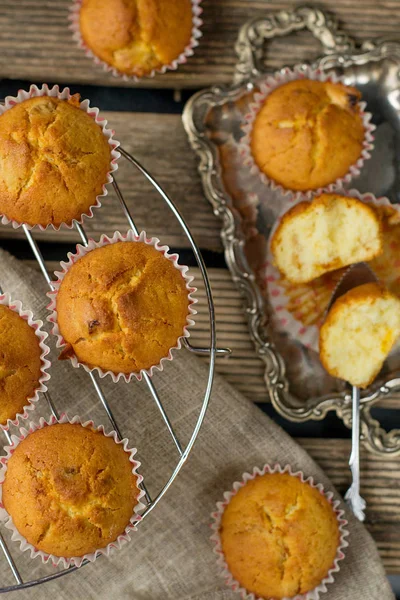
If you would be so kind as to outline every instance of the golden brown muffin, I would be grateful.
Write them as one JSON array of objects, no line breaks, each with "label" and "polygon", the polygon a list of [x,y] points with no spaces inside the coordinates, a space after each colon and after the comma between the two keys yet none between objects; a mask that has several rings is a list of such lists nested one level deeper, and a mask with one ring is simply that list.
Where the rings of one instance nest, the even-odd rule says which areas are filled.
[{"label": "golden brown muffin", "polygon": [[329,502],[318,490],[288,474],[275,473],[259,476],[247,482],[231,499],[222,516],[220,535],[225,560],[232,575],[243,588],[259,597],[269,599],[279,599],[305,593],[315,588],[327,574],[333,565],[340,539],[339,525],[335,514]]},{"label": "golden brown muffin", "polygon": [[185,281],[181,274],[168,259],[153,247],[141,242],[117,242],[93,250],[72,265],[62,282],[58,292],[56,303],[60,333],[68,345],[62,354],[63,359],[74,353],[80,362],[115,373],[135,373],[158,364],[162,358],[167,356],[171,348],[175,346],[185,327],[189,301]]},{"label": "golden brown muffin", "polygon": [[58,226],[62,223],[70,224],[74,218],[78,220],[96,203],[96,196],[102,193],[102,187],[107,181],[107,174],[110,170],[111,153],[110,146],[99,125],[86,113],[79,109],[79,94],[67,101],[46,96],[32,98],[17,104],[0,116],[0,212],[12,220],[31,225]]},{"label": "golden brown muffin", "polygon": [[39,379],[41,375],[41,354],[40,341],[32,327],[21,317],[15,312],[6,306],[0,304],[0,425],[6,425],[8,419],[13,420],[18,413],[22,413],[24,408],[28,403],[28,398],[32,397],[39,386]]},{"label": "golden brown muffin", "polygon": [[287,83],[277,88],[268,95],[255,120],[251,136],[251,150],[255,161],[262,172],[285,188],[295,190],[310,190],[325,186],[345,176],[349,169],[361,156],[365,132],[358,102],[361,96],[357,89],[340,84],[302,79]]},{"label": "golden brown muffin", "polygon": [[132,464],[122,446],[100,433],[76,424],[65,423],[49,426],[32,433],[18,445],[8,462],[8,466],[3,485],[3,504],[20,534],[37,549],[58,557],[79,557],[105,547],[123,533],[133,514],[139,492],[137,485],[137,477],[132,472]]},{"label": "golden brown muffin", "polygon": [[382,285],[374,283],[359,286],[340,296],[332,306],[320,331],[319,345],[321,362],[327,371],[332,375],[361,388],[367,387],[374,379],[381,369],[385,359],[400,335],[400,299],[389,291]]},{"label": "golden brown muffin", "polygon": [[96,56],[122,73],[141,77],[164,65],[168,65],[182,53],[190,41],[192,29],[192,9],[190,0],[83,0],[80,12],[80,28],[82,37],[85,43]]},{"label": "golden brown muffin", "polygon": [[271,250],[278,268],[291,283],[305,283],[314,279],[327,272],[355,263],[372,259],[382,253],[383,246],[381,222],[376,210],[358,199],[334,194],[322,194],[311,202],[301,202],[285,213],[271,240]]}]

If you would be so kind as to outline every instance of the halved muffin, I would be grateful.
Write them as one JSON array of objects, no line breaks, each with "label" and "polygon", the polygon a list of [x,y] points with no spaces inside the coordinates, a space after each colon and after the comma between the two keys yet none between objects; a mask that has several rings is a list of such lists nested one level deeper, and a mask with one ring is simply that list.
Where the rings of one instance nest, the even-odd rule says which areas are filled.
[{"label": "halved muffin", "polygon": [[322,194],[310,202],[300,202],[284,214],[271,240],[271,250],[278,269],[291,283],[306,283],[326,273],[354,263],[371,260],[382,253],[383,247],[381,220],[374,208],[355,198],[334,194]]}]

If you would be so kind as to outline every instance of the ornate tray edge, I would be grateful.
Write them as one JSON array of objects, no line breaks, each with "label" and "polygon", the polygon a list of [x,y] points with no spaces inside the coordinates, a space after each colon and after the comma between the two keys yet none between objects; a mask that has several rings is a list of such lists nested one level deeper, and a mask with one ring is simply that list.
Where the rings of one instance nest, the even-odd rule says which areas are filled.
[{"label": "ornate tray edge", "polygon": [[[221,181],[219,163],[214,147],[203,131],[197,128],[194,118],[197,110],[203,105],[218,105],[254,87],[252,80],[262,74],[259,65],[264,40],[307,27],[321,41],[326,55],[315,61],[314,65],[324,68],[332,68],[380,60],[389,56],[400,59],[400,44],[389,40],[364,43],[359,52],[355,52],[354,42],[346,35],[338,31],[336,21],[324,12],[308,7],[300,7],[292,11],[282,11],[275,16],[250,20],[240,30],[236,47],[239,58],[233,87],[214,87],[198,92],[188,100],[183,113],[183,123],[190,143],[200,160],[198,168],[206,197],[212,206],[214,214],[222,220],[221,237],[225,251],[225,258],[234,282],[242,297],[250,334],[258,354],[265,364],[264,377],[268,394],[276,410],[283,416],[291,421],[322,420],[330,410],[334,410],[348,427],[351,421],[351,394],[344,393],[316,399],[308,406],[290,407],[284,399],[288,391],[288,382],[285,373],[284,361],[268,337],[268,325],[265,308],[265,303],[244,253],[244,240],[240,228],[241,217],[233,207]],[[387,381],[371,394],[363,396],[361,403],[361,436],[365,445],[373,452],[394,455],[400,454],[400,430],[385,432],[371,415],[370,409],[381,397],[400,390],[400,377]]]}]

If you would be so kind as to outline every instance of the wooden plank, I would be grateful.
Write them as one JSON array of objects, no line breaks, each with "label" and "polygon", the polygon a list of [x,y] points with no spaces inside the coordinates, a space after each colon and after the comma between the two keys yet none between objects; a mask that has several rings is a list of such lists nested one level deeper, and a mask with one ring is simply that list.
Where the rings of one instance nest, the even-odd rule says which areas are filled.
[{"label": "wooden plank", "polygon": [[[223,251],[219,233],[220,225],[203,193],[197,170],[197,159],[190,147],[179,115],[120,112],[103,112],[115,132],[115,136],[126,150],[134,155],[153,175],[177,205],[185,218],[199,246],[206,249]],[[131,212],[139,229],[144,229],[152,235],[159,237],[169,245],[177,248],[188,247],[189,243],[178,222],[172,214],[166,204],[146,179],[121,156],[116,177]],[[127,231],[128,225],[111,186],[108,186],[110,195],[103,199],[102,208],[95,211],[95,218],[86,220],[88,233],[96,239],[103,233],[110,234],[116,230]],[[45,239],[51,241],[77,242],[80,238],[74,230],[64,228],[57,232],[51,229],[43,233],[35,230],[36,239]],[[22,230],[16,230],[9,226],[0,228],[0,237],[24,237]]]},{"label": "wooden plank", "polygon": [[[361,448],[361,492],[367,503],[366,524],[376,543],[386,570],[388,574],[398,574],[400,570],[400,476],[398,459],[389,457],[385,459],[371,454]],[[321,439],[297,439],[299,443],[318,463],[340,492],[344,494],[350,483],[350,474],[347,464],[350,451],[350,441],[338,439],[325,440]]]},{"label": "wooden plank", "polygon": [[[75,44],[68,29],[68,11],[70,0],[45,1],[41,0],[3,0],[0,4],[0,76],[5,78],[121,86],[190,88],[204,87],[216,83],[227,83],[231,81],[236,60],[234,46],[240,26],[250,18],[297,5],[297,0],[290,0],[283,3],[279,0],[203,0],[203,38],[193,57],[177,71],[168,73],[151,79],[144,79],[138,84],[123,81],[95,66]],[[381,36],[398,37],[398,24],[400,16],[400,4],[394,0],[365,0],[361,3],[350,0],[337,0],[333,6],[331,0],[320,0],[319,6],[335,13],[347,33],[352,33],[359,41]],[[288,38],[274,41],[269,48],[267,65],[276,69],[284,64],[293,64],[302,60],[320,54],[319,44],[306,33],[301,32]]]}]

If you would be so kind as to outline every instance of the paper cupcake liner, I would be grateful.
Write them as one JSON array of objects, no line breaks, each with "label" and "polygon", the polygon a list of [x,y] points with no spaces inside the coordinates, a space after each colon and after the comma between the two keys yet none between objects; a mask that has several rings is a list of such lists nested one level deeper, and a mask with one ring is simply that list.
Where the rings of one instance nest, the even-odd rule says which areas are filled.
[{"label": "paper cupcake liner", "polygon": [[[29,422],[29,429],[21,427],[19,436],[15,435],[11,436],[12,445],[5,447],[6,456],[0,458],[0,522],[4,522],[5,527],[12,532],[11,540],[19,543],[21,552],[29,551],[31,558],[40,557],[44,564],[51,562],[54,566],[61,565],[65,568],[72,566],[80,567],[85,559],[93,563],[99,555],[109,556],[114,549],[119,549],[130,540],[130,532],[137,529],[136,525],[142,518],[139,512],[143,510],[146,506],[140,501],[146,493],[139,487],[144,478],[137,471],[141,464],[133,458],[137,452],[137,448],[128,448],[128,439],[119,440],[116,431],[106,433],[103,426],[95,427],[93,421],[82,422],[77,415],[70,420],[66,414],[62,414],[58,420],[53,415],[48,421],[41,417],[38,424]],[[105,547],[79,557],[59,557],[40,551],[27,541],[17,530],[10,515],[6,511],[2,502],[2,485],[5,479],[8,461],[19,444],[23,440],[30,434],[47,426],[51,426],[57,423],[65,423],[78,424],[91,429],[113,439],[116,444],[122,445],[125,452],[129,455],[129,459],[132,464],[132,472],[136,475],[139,492],[132,516],[123,534],[119,535],[117,539]]]},{"label": "paper cupcake liner", "polygon": [[317,587],[306,593],[289,598],[289,597],[282,598],[282,600],[318,600],[321,594],[327,592],[327,584],[334,582],[334,574],[340,570],[339,562],[345,558],[344,549],[349,545],[346,538],[350,534],[346,528],[348,523],[344,517],[344,511],[340,509],[340,502],[333,500],[333,493],[325,491],[323,485],[315,483],[312,477],[306,478],[302,471],[293,472],[289,464],[283,467],[277,464],[272,467],[266,464],[262,469],[255,467],[252,473],[244,473],[240,481],[236,481],[232,486],[232,490],[224,493],[224,501],[217,503],[217,510],[211,514],[212,520],[211,528],[214,532],[210,538],[214,545],[213,551],[217,556],[217,563],[220,569],[221,574],[225,581],[226,585],[230,587],[234,592],[239,592],[243,600],[270,600],[265,598],[261,598],[241,587],[240,583],[234,579],[225,560],[219,533],[221,524],[222,516],[226,507],[239,490],[249,481],[265,474],[286,473],[301,480],[301,482],[307,484],[316,489],[329,501],[336,516],[339,526],[340,536],[338,548],[334,562],[327,574]]},{"label": "paper cupcake liner", "polygon": [[61,334],[58,326],[56,305],[58,291],[65,276],[71,266],[90,251],[117,242],[142,242],[153,247],[172,263],[181,274],[185,281],[189,300],[188,315],[182,335],[178,339],[176,345],[170,349],[168,355],[162,358],[159,363],[136,373],[115,373],[111,371],[104,371],[98,367],[91,367],[79,361],[75,355],[70,358],[72,365],[77,368],[81,366],[88,372],[97,371],[100,377],[110,376],[115,384],[121,377],[128,383],[134,378],[141,380],[144,372],[151,377],[155,370],[163,371],[165,362],[173,360],[172,351],[181,349],[181,339],[190,337],[189,327],[194,325],[192,317],[198,312],[192,307],[198,300],[191,295],[198,290],[190,285],[194,278],[187,274],[189,268],[178,264],[178,254],[168,254],[169,247],[161,244],[158,238],[148,238],[143,230],[138,237],[131,229],[124,235],[117,231],[110,239],[107,235],[102,235],[99,242],[90,239],[87,246],[77,245],[75,254],[68,253],[68,262],[60,262],[62,270],[54,272],[57,280],[53,282],[54,290],[47,293],[51,301],[48,307],[51,313],[47,320],[54,325],[51,332],[57,337],[56,348],[62,348],[67,345]]},{"label": "paper cupcake liner", "polygon": [[49,347],[44,343],[48,336],[47,332],[42,329],[44,323],[40,320],[34,320],[32,311],[23,309],[21,301],[11,300],[10,294],[2,294],[0,297],[0,304],[6,306],[15,312],[23,319],[28,322],[29,326],[34,329],[35,333],[39,340],[39,345],[41,349],[41,353],[40,357],[41,363],[41,374],[38,380],[38,386],[35,390],[34,395],[27,399],[22,413],[17,413],[13,419],[8,419],[6,426],[0,424],[0,429],[7,431],[11,425],[18,425],[18,419],[28,419],[28,412],[34,410],[36,404],[39,399],[41,393],[46,392],[48,388],[46,384],[50,379],[50,375],[47,371],[51,365],[50,361],[45,358],[50,352]]},{"label": "paper cupcake liner", "polygon": [[73,33],[73,38],[80,49],[84,50],[87,57],[94,61],[97,66],[101,66],[105,72],[111,72],[113,76],[117,77],[125,81],[134,81],[138,82],[144,78],[151,78],[160,73],[162,74],[168,71],[178,69],[179,65],[186,63],[188,58],[194,54],[194,50],[199,44],[199,38],[203,36],[200,29],[203,24],[201,17],[202,11],[201,5],[202,0],[191,0],[193,19],[192,17],[193,26],[190,41],[181,54],[169,64],[153,70],[141,78],[135,75],[128,75],[120,72],[114,67],[110,65],[96,56],[83,40],[80,30],[79,15],[83,0],[73,0],[70,10],[69,20],[70,22],[69,28]]},{"label": "paper cupcake liner", "polygon": [[273,190],[278,191],[283,195],[291,194],[296,198],[310,199],[323,192],[333,191],[338,187],[342,187],[350,182],[352,178],[359,175],[365,161],[370,158],[374,139],[372,133],[376,128],[370,121],[372,114],[365,111],[366,103],[359,101],[360,113],[362,117],[365,134],[361,155],[355,164],[351,166],[345,176],[327,185],[314,190],[302,191],[290,190],[277,183],[260,170],[253,157],[251,150],[251,135],[255,119],[267,96],[274,90],[284,84],[294,80],[303,79],[309,79],[323,82],[328,81],[334,83],[344,83],[342,78],[333,73],[327,74],[320,69],[314,70],[309,67],[294,67],[294,69],[285,68],[269,77],[259,84],[259,92],[255,93],[254,100],[250,105],[248,113],[244,117],[242,128],[244,135],[239,144],[239,150],[243,163],[249,167],[251,173],[260,177],[263,183],[267,185]]},{"label": "paper cupcake liner", "polygon": [[[5,215],[0,214],[2,224],[5,225],[11,223],[14,228],[17,228],[24,224],[29,230],[36,226],[43,231],[50,227],[58,231],[63,224],[69,229],[73,228],[75,221],[82,225],[84,217],[93,218],[93,209],[101,206],[100,198],[104,197],[108,195],[107,184],[112,183],[113,179],[112,175],[118,168],[117,162],[120,157],[120,153],[116,150],[121,144],[113,138],[115,131],[107,128],[107,121],[100,116],[98,108],[90,106],[90,100],[84,100],[80,102],[80,109],[85,112],[99,125],[111,148],[111,156],[110,169],[107,175],[107,180],[102,189],[102,193],[96,196],[96,200],[86,213],[82,214],[79,220],[75,219],[70,223],[63,223],[57,226],[50,224],[45,226],[39,225],[30,225],[10,219]],[[68,100],[72,98],[69,88],[65,88],[60,91],[59,86],[55,85],[50,89],[47,84],[43,84],[40,89],[35,85],[31,85],[29,91],[19,90],[16,97],[8,96],[4,99],[4,104],[0,104],[0,116],[17,104],[34,97],[40,97],[47,96],[64,100]]]},{"label": "paper cupcake liner", "polygon": [[[345,271],[347,267],[333,271],[307,284],[292,284],[286,282],[293,298],[289,297],[288,292],[281,279],[285,279],[274,265],[274,258],[271,251],[271,240],[282,218],[288,209],[305,200],[302,198],[295,201],[285,203],[285,209],[275,223],[271,232],[268,243],[267,259],[264,265],[264,282],[267,290],[269,302],[272,309],[275,322],[277,328],[288,332],[295,339],[311,350],[318,351],[319,339],[319,327],[322,323],[324,314],[337,283]],[[345,196],[356,198],[367,204],[377,207],[382,206],[389,206],[400,212],[398,207],[394,205],[385,197],[376,198],[373,194],[369,193],[362,194],[356,190],[335,189],[335,193]],[[311,315],[306,312],[307,301],[314,301],[319,307],[319,311],[310,325]],[[295,313],[287,308],[290,303],[296,306],[297,318]],[[303,311],[304,319],[300,320]]]}]

